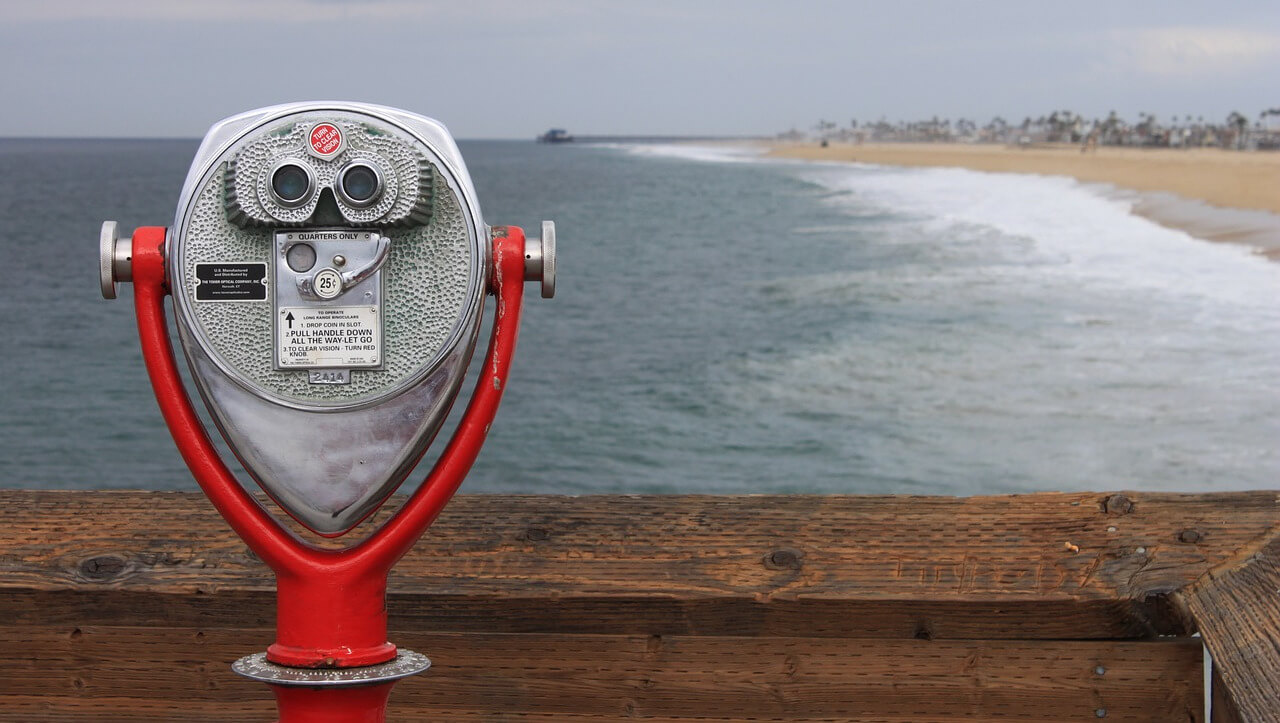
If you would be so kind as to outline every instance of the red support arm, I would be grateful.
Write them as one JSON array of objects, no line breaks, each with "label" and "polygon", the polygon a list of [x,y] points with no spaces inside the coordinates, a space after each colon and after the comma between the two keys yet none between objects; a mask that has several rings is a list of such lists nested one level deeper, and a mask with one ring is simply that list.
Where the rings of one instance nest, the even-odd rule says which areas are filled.
[{"label": "red support arm", "polygon": [[132,243],[132,262],[136,312],[143,357],[160,409],[181,454],[196,480],[215,507],[253,552],[277,572],[288,567],[292,556],[302,543],[281,527],[240,485],[222,461],[190,403],[178,372],[165,318],[164,297],[169,293],[166,283],[163,250],[167,230],[162,227],[141,227],[134,232]]},{"label": "red support arm", "polygon": [[506,386],[518,336],[524,287],[525,234],[519,227],[494,227],[492,289],[497,299],[493,331],[483,367],[466,413],[451,440],[424,483],[388,523],[353,551],[369,564],[390,568],[411,548],[457,490],[478,455],[489,430]]},{"label": "red support arm", "polygon": [[385,525],[355,547],[331,551],[315,547],[287,531],[240,484],[222,461],[192,406],[179,377],[165,319],[164,297],[167,293],[163,252],[166,229],[146,226],[134,232],[132,258],[136,310],[144,358],[160,409],[181,453],[199,485],[231,527],[278,576],[277,638],[267,655],[274,663],[309,667],[352,667],[384,662],[394,657],[397,649],[386,640],[385,586],[388,570],[412,547],[459,487],[478,454],[505,389],[518,332],[524,285],[524,232],[517,227],[494,228],[492,287],[497,303],[492,335],[479,381],[459,427],[424,483]]}]

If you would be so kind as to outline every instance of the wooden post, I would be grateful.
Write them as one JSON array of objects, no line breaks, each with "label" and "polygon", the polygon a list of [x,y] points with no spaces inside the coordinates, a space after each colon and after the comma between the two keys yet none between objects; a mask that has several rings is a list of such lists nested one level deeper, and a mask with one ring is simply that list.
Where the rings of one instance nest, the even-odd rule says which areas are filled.
[{"label": "wooden post", "polygon": [[1211,714],[1210,723],[1243,723],[1244,719],[1236,707],[1231,695],[1221,677],[1220,673],[1216,669],[1212,672],[1211,681]]},{"label": "wooden post", "polygon": [[1209,570],[1194,583],[1174,593],[1175,600],[1184,607],[1199,630],[1214,661],[1213,708],[1223,710],[1221,721],[1280,721],[1280,537],[1274,527],[1251,544],[1245,546],[1231,559]]}]

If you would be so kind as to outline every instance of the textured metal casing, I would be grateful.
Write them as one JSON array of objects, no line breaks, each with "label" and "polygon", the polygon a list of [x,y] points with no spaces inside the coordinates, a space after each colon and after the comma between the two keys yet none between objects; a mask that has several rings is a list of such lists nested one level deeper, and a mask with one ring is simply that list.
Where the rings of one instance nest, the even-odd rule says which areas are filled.
[{"label": "textured metal casing", "polygon": [[[439,428],[454,398],[477,340],[489,267],[488,234],[462,157],[446,129],[436,121],[394,109],[353,103],[324,102],[282,105],[241,114],[214,125],[202,143],[183,188],[167,254],[167,270],[174,299],[179,336],[197,386],[215,422],[247,470],[282,507],[308,527],[323,535],[342,534],[374,510],[410,471]],[[260,207],[242,214],[236,198],[248,181],[237,176],[237,154],[256,143],[287,144],[296,128],[327,121],[369,136],[353,136],[331,160],[336,168],[404,141],[423,158],[430,177],[419,186],[395,179],[414,178],[400,151],[375,158],[401,196],[368,209],[342,209],[343,223],[378,231],[392,239],[392,249],[382,269],[386,361],[380,368],[344,370],[349,384],[311,384],[306,369],[281,369],[272,361],[276,343],[272,323],[278,289],[270,286],[266,300],[200,301],[195,298],[195,263],[274,263],[274,231],[312,228],[306,217],[291,216],[274,224],[262,222]],[[374,213],[397,214],[400,220],[382,225]],[[332,178],[333,170],[321,164],[319,178]],[[318,198],[308,204],[314,213]]]}]

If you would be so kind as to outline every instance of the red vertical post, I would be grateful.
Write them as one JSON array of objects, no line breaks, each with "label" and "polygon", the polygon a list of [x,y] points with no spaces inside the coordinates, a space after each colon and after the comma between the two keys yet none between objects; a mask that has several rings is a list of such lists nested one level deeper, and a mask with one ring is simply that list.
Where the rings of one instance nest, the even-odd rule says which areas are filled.
[{"label": "red vertical post", "polygon": [[278,723],[384,723],[393,682],[370,685],[322,687],[306,687],[282,685],[270,685],[276,698],[279,715]]}]

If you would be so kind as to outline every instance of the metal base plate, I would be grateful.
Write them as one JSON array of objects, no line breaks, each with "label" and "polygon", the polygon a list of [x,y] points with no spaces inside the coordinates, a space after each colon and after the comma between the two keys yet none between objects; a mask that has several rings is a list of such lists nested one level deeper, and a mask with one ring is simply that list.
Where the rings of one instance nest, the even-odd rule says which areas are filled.
[{"label": "metal base plate", "polygon": [[347,668],[301,668],[278,665],[267,660],[266,653],[258,653],[243,657],[231,665],[233,672],[250,679],[275,685],[322,687],[337,686],[366,685],[389,682],[423,672],[430,667],[431,662],[425,655],[400,648],[395,659],[378,665]]}]

